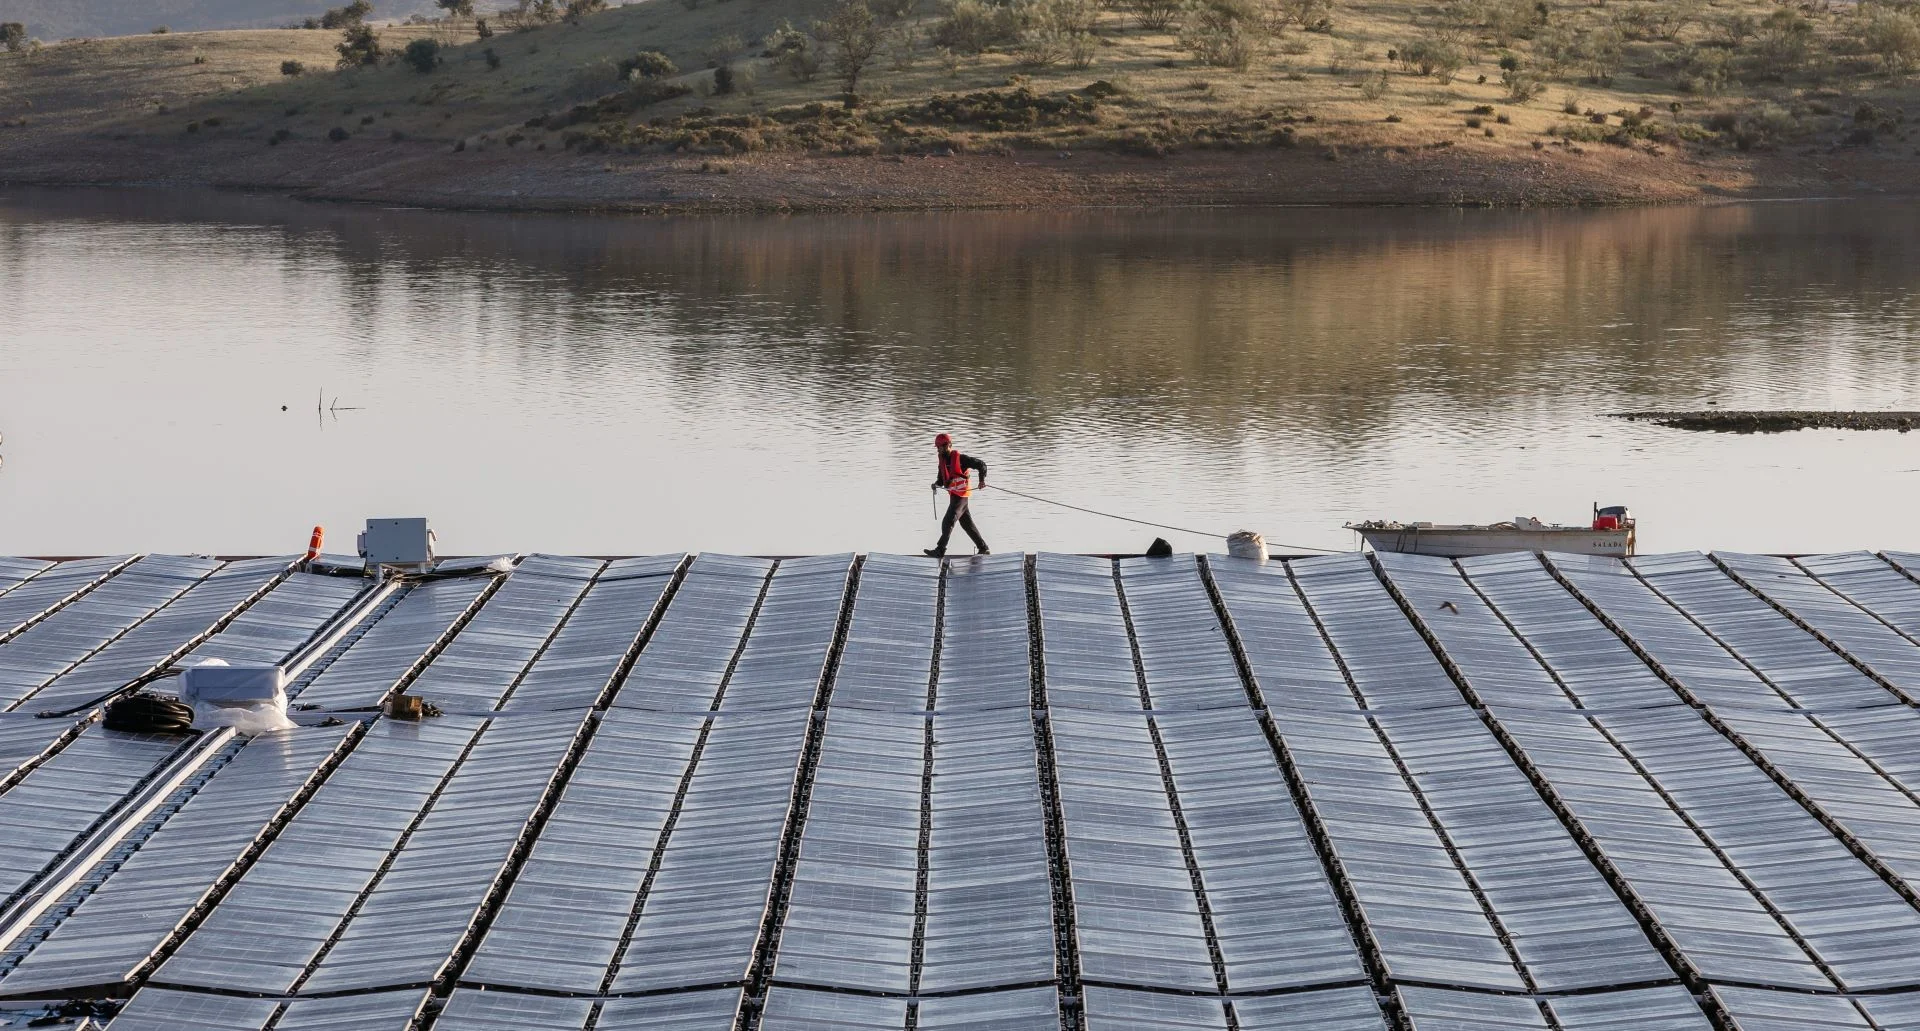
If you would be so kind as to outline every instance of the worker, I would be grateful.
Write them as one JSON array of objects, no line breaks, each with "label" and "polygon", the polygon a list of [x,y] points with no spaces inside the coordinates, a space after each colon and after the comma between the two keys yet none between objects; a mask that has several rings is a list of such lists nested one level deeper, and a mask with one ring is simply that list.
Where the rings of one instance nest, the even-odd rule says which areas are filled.
[{"label": "worker", "polygon": [[987,466],[980,458],[962,454],[954,448],[949,433],[939,433],[934,440],[937,455],[937,478],[933,485],[935,491],[946,490],[949,496],[949,504],[941,525],[941,534],[936,547],[924,550],[927,556],[940,557],[945,555],[950,536],[957,521],[974,543],[979,554],[990,554],[990,549],[978,530],[969,511],[969,500],[972,490],[968,475],[970,469],[979,473],[978,487],[984,488],[987,484]]}]

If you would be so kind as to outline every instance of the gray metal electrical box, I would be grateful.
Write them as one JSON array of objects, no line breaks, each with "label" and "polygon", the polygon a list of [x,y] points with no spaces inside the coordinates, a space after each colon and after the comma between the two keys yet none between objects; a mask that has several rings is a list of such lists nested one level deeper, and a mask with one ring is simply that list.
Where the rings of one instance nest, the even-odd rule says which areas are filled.
[{"label": "gray metal electrical box", "polygon": [[425,518],[368,519],[361,543],[361,552],[368,568],[387,565],[402,566],[424,566],[432,562],[434,556],[432,535]]}]

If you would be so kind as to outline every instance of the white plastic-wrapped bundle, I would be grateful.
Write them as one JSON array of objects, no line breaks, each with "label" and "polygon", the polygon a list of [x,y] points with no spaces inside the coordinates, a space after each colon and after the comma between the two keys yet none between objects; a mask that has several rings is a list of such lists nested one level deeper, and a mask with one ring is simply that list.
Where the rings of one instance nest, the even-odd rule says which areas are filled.
[{"label": "white plastic-wrapped bundle", "polygon": [[1266,561],[1268,557],[1267,547],[1263,536],[1255,532],[1242,530],[1233,534],[1227,538],[1228,553],[1230,557]]},{"label": "white plastic-wrapped bundle", "polygon": [[278,666],[232,666],[215,658],[183,670],[179,698],[194,709],[194,726],[200,730],[231,726],[241,733],[249,736],[295,728],[286,715],[288,705],[284,672]]}]

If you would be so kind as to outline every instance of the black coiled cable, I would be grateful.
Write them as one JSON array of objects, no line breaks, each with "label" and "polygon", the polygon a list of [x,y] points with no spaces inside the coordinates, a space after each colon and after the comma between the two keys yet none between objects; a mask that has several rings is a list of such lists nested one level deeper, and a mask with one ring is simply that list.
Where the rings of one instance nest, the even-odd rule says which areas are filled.
[{"label": "black coiled cable", "polygon": [[145,693],[136,693],[116,701],[107,706],[104,722],[106,729],[138,733],[159,734],[185,733],[190,730],[193,722],[193,711],[191,707],[173,698]]}]

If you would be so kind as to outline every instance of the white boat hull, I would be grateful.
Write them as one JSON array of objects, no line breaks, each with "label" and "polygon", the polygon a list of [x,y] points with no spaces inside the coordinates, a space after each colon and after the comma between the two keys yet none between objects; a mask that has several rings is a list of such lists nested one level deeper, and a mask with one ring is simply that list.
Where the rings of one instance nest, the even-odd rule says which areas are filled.
[{"label": "white boat hull", "polygon": [[1540,551],[1625,558],[1634,554],[1633,529],[1597,530],[1576,527],[1533,530],[1512,528],[1418,527],[1354,528],[1375,551],[1451,557],[1464,557],[1514,552],[1533,552]]}]

